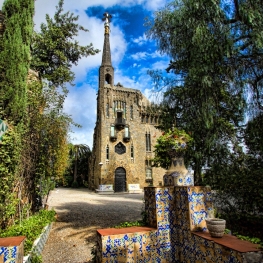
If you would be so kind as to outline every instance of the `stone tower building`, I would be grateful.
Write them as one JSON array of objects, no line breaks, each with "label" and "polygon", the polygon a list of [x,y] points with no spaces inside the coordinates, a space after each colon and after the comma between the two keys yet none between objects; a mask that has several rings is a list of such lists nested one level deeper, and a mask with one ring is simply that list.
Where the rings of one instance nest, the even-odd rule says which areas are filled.
[{"label": "stone tower building", "polygon": [[154,127],[158,122],[158,112],[156,107],[152,106],[139,90],[124,87],[120,84],[114,85],[114,68],[112,67],[109,34],[110,36],[110,14],[104,13],[104,26],[105,30],[104,35],[104,44],[102,58],[102,62],[99,71],[99,87],[97,97],[97,115],[96,124],[94,132],[92,157],[90,165],[90,173],[89,184],[94,189],[99,189],[106,185],[113,188],[114,192],[124,192],[130,190],[131,187],[138,187],[142,188],[151,185],[158,186],[162,184],[162,178],[165,173],[165,169],[159,168],[151,167],[151,159],[154,155],[153,151],[156,140],[162,133]]}]

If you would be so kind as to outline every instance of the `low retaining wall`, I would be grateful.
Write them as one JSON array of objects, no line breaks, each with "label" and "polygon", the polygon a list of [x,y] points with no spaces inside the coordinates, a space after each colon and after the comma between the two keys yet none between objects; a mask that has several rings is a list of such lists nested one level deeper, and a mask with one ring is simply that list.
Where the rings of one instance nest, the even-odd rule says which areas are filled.
[{"label": "low retaining wall", "polygon": [[[145,208],[150,228],[145,228],[103,229],[98,230],[98,239],[97,262],[105,263],[148,262],[173,263],[187,262],[194,263],[208,263],[212,262],[223,263],[263,263],[263,254],[252,244],[246,241],[239,240],[235,237],[230,235],[226,235],[222,238],[213,238],[208,234],[205,220],[212,207],[211,193],[210,188],[190,186],[188,187],[149,187],[145,188]],[[193,232],[198,230],[201,232]]]},{"label": "low retaining wall", "polygon": [[47,240],[52,227],[52,223],[51,223],[44,228],[42,234],[38,237],[40,238],[36,239],[33,245],[31,253],[29,255],[24,256],[24,244],[26,237],[24,236],[14,237],[0,238],[0,263],[31,263],[32,254],[31,256],[32,251],[35,255],[39,255],[41,254],[45,244]]},{"label": "low retaining wall", "polygon": [[38,256],[41,255],[42,251],[47,240],[49,235],[52,228],[53,223],[48,224],[43,230],[42,234],[39,237],[39,238],[34,241],[31,252],[23,258],[23,263],[31,263],[32,253],[33,253]]}]

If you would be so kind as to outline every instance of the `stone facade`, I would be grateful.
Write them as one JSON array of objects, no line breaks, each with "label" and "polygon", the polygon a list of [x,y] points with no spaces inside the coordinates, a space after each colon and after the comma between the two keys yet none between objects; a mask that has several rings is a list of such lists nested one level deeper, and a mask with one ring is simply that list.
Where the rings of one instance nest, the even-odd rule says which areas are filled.
[{"label": "stone facade", "polygon": [[150,184],[156,186],[162,185],[162,178],[165,173],[165,169],[159,168],[151,167],[151,159],[153,156],[154,147],[157,138],[161,135],[161,131],[156,128],[159,116],[157,107],[153,106],[143,95],[139,90],[124,87],[120,84],[114,85],[114,69],[111,63],[109,32],[109,16],[105,13],[105,26],[104,43],[102,59],[102,63],[99,70],[99,88],[97,96],[97,117],[93,141],[93,152],[90,167],[90,186],[94,189],[99,189],[99,185],[112,185],[115,192],[126,192],[129,184],[139,184],[141,188]]}]

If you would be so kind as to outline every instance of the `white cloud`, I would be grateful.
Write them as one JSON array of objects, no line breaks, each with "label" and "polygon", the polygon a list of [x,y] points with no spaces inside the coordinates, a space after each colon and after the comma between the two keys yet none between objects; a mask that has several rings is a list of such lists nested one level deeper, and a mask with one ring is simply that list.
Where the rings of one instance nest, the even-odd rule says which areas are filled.
[{"label": "white cloud", "polygon": [[137,60],[145,60],[149,58],[166,58],[166,56],[163,56],[159,53],[161,52],[155,51],[151,53],[145,52],[138,52],[134,54],[131,55],[132,59]]},{"label": "white cloud", "polygon": [[166,3],[170,2],[171,1],[159,0],[149,0],[147,1],[146,2],[146,6],[145,4],[146,9],[153,11],[155,11],[159,10],[166,5]]},{"label": "white cloud", "polygon": [[156,62],[153,64],[151,69],[156,70],[165,70],[168,66],[169,62],[168,59],[163,59],[165,60],[161,60],[157,62]]},{"label": "white cloud", "polygon": [[143,36],[139,36],[139,37],[132,40],[132,41],[140,46],[141,46],[147,42],[148,41],[149,41],[144,33]]},{"label": "white cloud", "polygon": [[142,60],[148,58],[146,57],[150,55],[149,54],[145,52],[138,52],[136,53],[131,55],[131,57],[135,60]]},{"label": "white cloud", "polygon": [[73,144],[84,143],[91,147],[93,142],[93,130],[95,125],[96,117],[96,90],[90,86],[84,83],[81,87],[73,87],[69,89],[70,91],[69,96],[65,100],[64,107],[64,111],[71,116],[75,123],[80,124],[83,128],[78,128],[74,127],[72,128],[74,132],[70,134]]}]

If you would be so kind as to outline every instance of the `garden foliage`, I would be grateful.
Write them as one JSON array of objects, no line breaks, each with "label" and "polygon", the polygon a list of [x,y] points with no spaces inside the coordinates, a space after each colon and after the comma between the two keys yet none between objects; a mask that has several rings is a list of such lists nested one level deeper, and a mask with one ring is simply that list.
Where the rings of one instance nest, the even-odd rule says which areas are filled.
[{"label": "garden foliage", "polygon": [[263,174],[262,149],[262,141],[263,79],[263,37],[262,33],[263,21],[263,8],[261,0],[229,1],[174,0],[161,10],[155,13],[154,19],[147,22],[149,28],[148,37],[156,41],[160,52],[169,56],[171,60],[166,69],[169,74],[164,74],[159,71],[152,71],[148,73],[154,78],[157,88],[165,87],[164,92],[162,122],[161,128],[168,129],[176,120],[176,125],[190,132],[193,139],[192,146],[187,153],[194,172],[196,185],[209,184],[229,201],[226,205],[222,207],[224,214],[232,217],[247,218],[255,217],[254,223],[261,217],[263,200],[262,189]]},{"label": "garden foliage", "polygon": [[66,84],[73,83],[74,77],[71,67],[76,64],[81,57],[97,54],[98,50],[93,48],[92,44],[83,47],[74,39],[80,31],[88,31],[77,23],[78,17],[69,12],[63,12],[63,0],[59,1],[54,17],[46,16],[46,23],[42,23],[40,32],[34,32],[33,26],[34,0],[17,1],[5,0],[3,6],[3,13],[5,17],[5,28],[0,53],[1,62],[0,69],[0,118],[7,123],[8,129],[0,142],[0,224],[2,228],[12,225],[16,219],[22,221],[41,207],[43,199],[54,186],[56,179],[62,178],[67,168],[70,164],[69,154],[68,135],[71,125],[76,125],[70,117],[63,113],[63,104],[68,92]]}]

